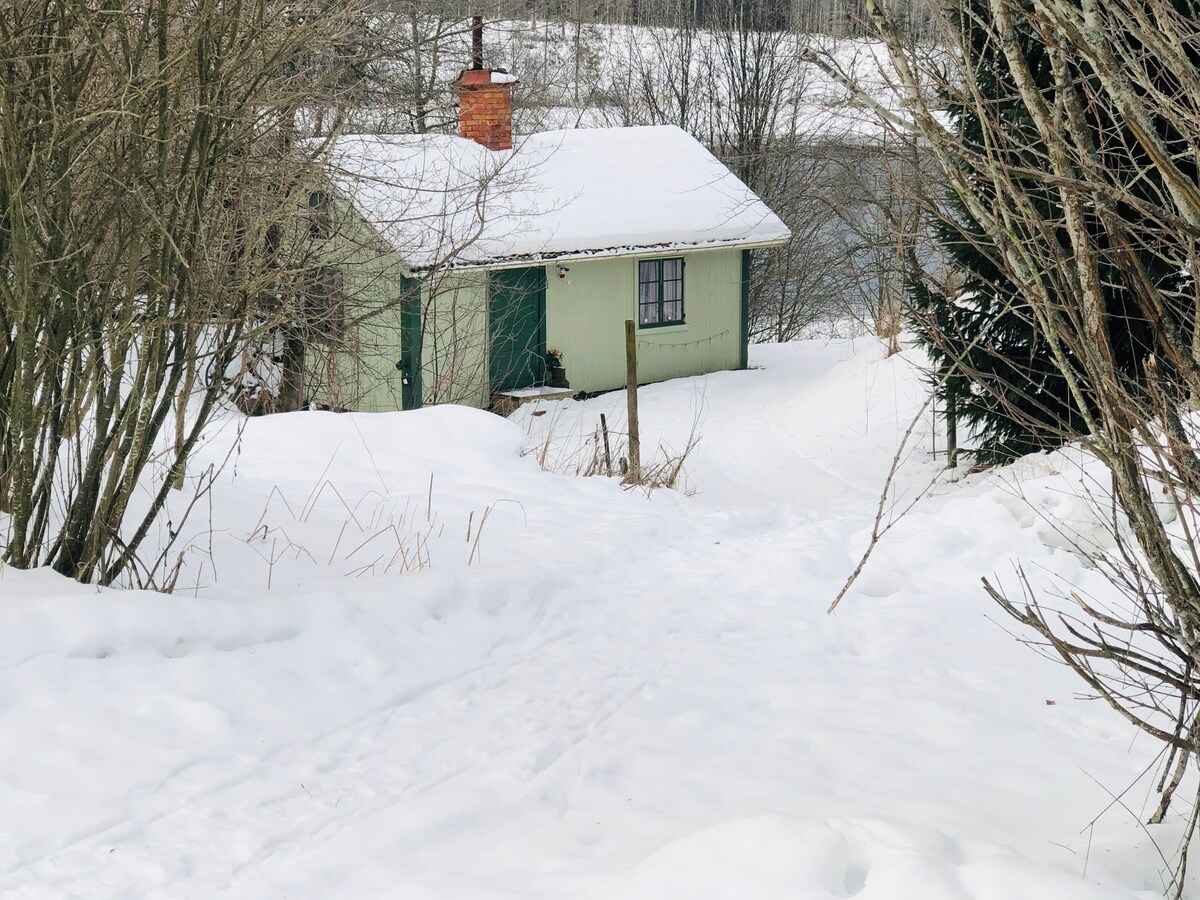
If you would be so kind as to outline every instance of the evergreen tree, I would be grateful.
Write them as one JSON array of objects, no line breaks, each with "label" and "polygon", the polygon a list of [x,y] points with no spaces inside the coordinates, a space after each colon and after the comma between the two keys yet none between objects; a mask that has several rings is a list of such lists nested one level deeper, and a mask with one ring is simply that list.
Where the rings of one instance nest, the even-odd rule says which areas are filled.
[{"label": "evergreen tree", "polygon": [[[1084,418],[1036,320],[995,249],[962,204],[954,203],[934,231],[947,261],[961,277],[961,291],[949,298],[923,282],[910,285],[910,325],[934,362],[936,394],[973,430],[976,461],[985,465],[1005,462],[1030,452],[1053,448],[1084,434]],[[969,38],[974,79],[983,100],[947,95],[947,108],[964,146],[984,160],[991,153],[1022,176],[1021,189],[1059,238],[1057,247],[1048,240],[1037,252],[1051,255],[1068,245],[1058,186],[1039,174],[1046,171],[1045,148],[1019,94],[986,2],[962,0],[956,6],[958,24]],[[1132,244],[1160,312],[1167,311],[1168,326],[1185,333],[1191,330],[1192,311],[1169,301],[1181,295],[1187,256],[1182,247],[1158,236],[1138,247],[1139,213],[1128,203],[1116,210],[1125,228],[1115,235],[1095,216],[1086,224],[1099,252],[1107,325],[1119,371],[1136,386],[1145,386],[1145,361],[1154,350],[1153,332],[1146,307],[1147,292],[1130,286],[1128,245]],[[1078,91],[1090,140],[1103,167],[1115,177],[1147,170],[1145,156],[1114,110],[1098,100],[1093,74],[1084,64],[1072,63],[1066,89],[1056,82],[1043,36],[1019,25],[1016,37],[1021,53],[1049,105],[1054,103],[1056,90]],[[984,140],[1000,121],[1009,140],[1000,148]],[[1162,193],[1162,185],[1149,178],[1134,191],[1149,196]],[[1159,366],[1169,384],[1169,367]],[[1086,378],[1077,376],[1087,396]],[[981,192],[990,180],[980,176]]]}]

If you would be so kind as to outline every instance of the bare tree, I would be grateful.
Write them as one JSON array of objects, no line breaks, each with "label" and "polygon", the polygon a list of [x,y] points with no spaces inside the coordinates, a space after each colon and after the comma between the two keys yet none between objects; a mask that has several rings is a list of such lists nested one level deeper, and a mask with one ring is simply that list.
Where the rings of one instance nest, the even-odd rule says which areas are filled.
[{"label": "bare tree", "polygon": [[806,38],[787,29],[786,9],[766,0],[710,0],[700,11],[689,3],[656,9],[654,25],[630,32],[620,50],[633,64],[614,74],[626,80],[612,88],[611,95],[620,98],[622,124],[675,124],[699,138],[781,216],[794,233],[785,247],[753,253],[750,305],[750,334],[754,340],[792,340],[802,335],[808,327],[835,314],[845,292],[848,256],[845,243],[838,234],[839,210],[833,201],[840,184],[838,159],[845,153],[831,133],[814,133],[806,119],[811,70],[801,57]]},{"label": "bare tree", "polygon": [[[1197,509],[1200,486],[1196,423],[1188,405],[1200,392],[1197,352],[1197,240],[1200,236],[1200,198],[1195,161],[1200,150],[1200,59],[1194,51],[1195,5],[1169,0],[955,2],[936,49],[914,44],[878,0],[866,0],[872,21],[886,43],[904,104],[903,113],[874,104],[882,117],[920,137],[971,224],[949,215],[944,223],[993,267],[1012,293],[1011,312],[1024,319],[1066,385],[1077,420],[1062,423],[1063,439],[1077,438],[1111,481],[1102,488],[1111,543],[1081,542],[1090,563],[1107,575],[1113,589],[1099,598],[1064,589],[1056,598],[1026,578],[1016,599],[988,580],[984,587],[993,599],[1127,721],[1162,744],[1166,751],[1162,801],[1151,820],[1161,821],[1184,770],[1200,749],[1200,550]],[[976,391],[988,392],[1017,416],[1044,403],[1036,387],[997,382],[960,350],[953,362]],[[1183,897],[1188,844],[1200,814],[1200,802],[1190,810],[1172,889]],[[946,101],[972,113],[970,133],[949,126],[934,104]],[[1114,327],[1134,328],[1139,337],[1132,365],[1116,342]]]},{"label": "bare tree", "polygon": [[779,137],[773,143],[755,188],[792,230],[792,239],[782,247],[752,254],[753,274],[750,285],[750,334],[752,341],[789,341],[804,337],[815,324],[830,322],[844,314],[847,294],[855,276],[851,269],[854,259],[843,221],[853,207],[843,204],[848,180],[843,169],[846,147],[818,136]]},{"label": "bare tree", "polygon": [[257,322],[291,315],[297,270],[293,234],[301,208],[297,191],[313,153],[294,146],[293,135],[311,103],[341,84],[344,68],[330,48],[343,48],[360,18],[349,2],[334,10],[270,3],[251,8],[221,0],[153,0],[111,8],[57,0],[47,3],[14,0],[0,15],[0,397],[0,517],[6,562],[19,566],[49,565],[69,576],[108,583],[137,562],[138,550],[185,471],[187,460],[237,370],[242,346]]},{"label": "bare tree", "polygon": [[841,177],[831,186],[830,201],[838,211],[836,229],[844,244],[846,264],[839,294],[840,314],[861,323],[868,331],[885,341],[890,355],[901,350],[900,340],[909,306],[907,293],[914,280],[949,277],[941,264],[941,255],[933,240],[928,209],[936,208],[939,186],[935,168],[919,146],[910,140],[897,140],[885,131],[871,140],[841,145]]}]

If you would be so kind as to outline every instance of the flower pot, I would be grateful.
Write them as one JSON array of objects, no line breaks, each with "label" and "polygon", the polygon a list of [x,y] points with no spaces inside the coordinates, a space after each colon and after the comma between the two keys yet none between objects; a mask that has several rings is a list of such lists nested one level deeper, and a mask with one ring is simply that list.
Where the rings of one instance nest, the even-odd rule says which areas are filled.
[{"label": "flower pot", "polygon": [[550,387],[567,389],[571,386],[567,380],[565,367],[559,366],[547,366],[548,384]]}]

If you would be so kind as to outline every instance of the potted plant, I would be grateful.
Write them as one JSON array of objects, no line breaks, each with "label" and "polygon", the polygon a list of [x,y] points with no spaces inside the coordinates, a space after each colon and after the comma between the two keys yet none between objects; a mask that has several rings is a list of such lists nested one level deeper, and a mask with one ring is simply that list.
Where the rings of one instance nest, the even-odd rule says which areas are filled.
[{"label": "potted plant", "polygon": [[547,371],[547,382],[549,386],[557,388],[570,388],[566,375],[566,371],[563,365],[563,355],[561,351],[556,349],[548,349],[545,356]]}]

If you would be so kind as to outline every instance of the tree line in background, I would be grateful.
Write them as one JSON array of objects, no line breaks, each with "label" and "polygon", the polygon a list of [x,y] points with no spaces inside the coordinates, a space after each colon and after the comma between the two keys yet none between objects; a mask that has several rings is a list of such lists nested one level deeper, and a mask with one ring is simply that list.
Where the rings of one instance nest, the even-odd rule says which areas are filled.
[{"label": "tree line in background", "polygon": [[[870,37],[872,32],[864,0],[528,0],[524,3],[507,5],[463,4],[461,13],[480,12],[510,16],[529,16],[575,22],[659,26],[677,26],[684,22],[705,27],[720,27],[740,18],[755,30],[772,31],[791,30],[842,37]],[[930,34],[937,6],[927,0],[892,0],[887,4],[893,21],[903,24],[910,34]]]}]

